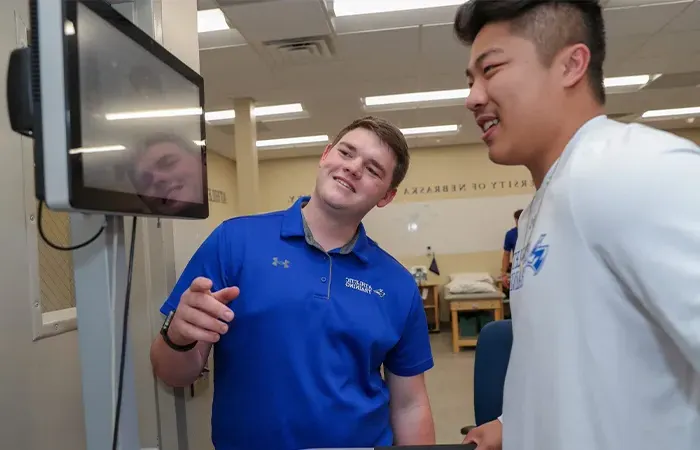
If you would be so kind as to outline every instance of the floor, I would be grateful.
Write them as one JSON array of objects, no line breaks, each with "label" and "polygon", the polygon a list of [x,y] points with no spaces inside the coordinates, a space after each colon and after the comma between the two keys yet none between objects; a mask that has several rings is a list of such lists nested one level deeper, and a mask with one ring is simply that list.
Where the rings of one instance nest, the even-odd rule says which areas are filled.
[{"label": "floor", "polygon": [[426,374],[426,381],[432,408],[436,431],[436,439],[438,444],[447,444],[462,443],[463,437],[460,433],[460,429],[466,425],[473,424],[474,419],[473,406],[473,378],[474,356],[473,350],[463,349],[457,354],[453,353],[451,347],[451,336],[449,330],[444,330],[440,333],[431,335],[431,342],[435,364],[434,368]]}]

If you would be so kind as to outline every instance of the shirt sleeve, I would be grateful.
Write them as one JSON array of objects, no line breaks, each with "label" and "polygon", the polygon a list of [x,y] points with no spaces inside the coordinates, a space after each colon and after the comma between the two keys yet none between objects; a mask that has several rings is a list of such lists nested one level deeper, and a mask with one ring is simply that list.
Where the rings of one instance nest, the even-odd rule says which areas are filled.
[{"label": "shirt sleeve", "polygon": [[397,344],[388,354],[385,363],[386,368],[392,373],[399,376],[407,377],[419,375],[432,368],[434,364],[427,325],[427,321],[422,298],[417,286],[414,287],[411,306],[403,332]]},{"label": "shirt sleeve", "polygon": [[640,151],[637,155],[607,166],[595,168],[601,172],[594,181],[578,187],[572,200],[573,211],[578,214],[575,219],[595,252],[628,292],[633,296],[675,343],[696,371],[700,372],[700,149],[687,142],[688,147],[652,152]]},{"label": "shirt sleeve", "polygon": [[510,252],[514,250],[515,244],[516,239],[513,239],[513,230],[509,230],[505,235],[503,249],[506,252]]},{"label": "shirt sleeve", "polygon": [[184,269],[170,294],[159,310],[165,315],[176,309],[183,294],[197,277],[205,277],[212,281],[212,292],[228,287],[230,279],[227,272],[236,265],[226,257],[234,252],[227,251],[229,245],[227,233],[232,227],[230,222],[224,222],[217,227],[204,241],[195,252]]}]

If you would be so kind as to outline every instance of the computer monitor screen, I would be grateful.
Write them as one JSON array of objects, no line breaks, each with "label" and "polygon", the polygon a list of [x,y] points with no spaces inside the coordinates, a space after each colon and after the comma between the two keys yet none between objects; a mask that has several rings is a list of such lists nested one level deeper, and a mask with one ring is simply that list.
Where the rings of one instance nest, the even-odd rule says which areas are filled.
[{"label": "computer monitor screen", "polygon": [[[125,214],[194,218],[208,217],[203,81],[200,76],[106,3],[87,0],[64,0],[63,5],[63,31],[66,97],[68,115],[67,128],[69,209]],[[44,153],[55,150],[53,142],[43,139]],[[42,68],[42,78],[48,75]]]}]

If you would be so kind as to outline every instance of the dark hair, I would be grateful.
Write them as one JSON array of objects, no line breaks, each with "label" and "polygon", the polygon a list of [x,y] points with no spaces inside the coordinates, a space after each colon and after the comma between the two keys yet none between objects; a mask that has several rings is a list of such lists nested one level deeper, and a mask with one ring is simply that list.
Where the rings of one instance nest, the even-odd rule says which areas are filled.
[{"label": "dark hair", "polygon": [[390,147],[394,154],[396,159],[396,165],[392,177],[391,188],[394,189],[403,181],[407,173],[410,162],[410,157],[406,140],[400,129],[386,120],[372,116],[367,116],[354,121],[339,132],[332,143],[331,147],[335,146],[347,133],[355,129],[361,128],[372,132],[378,136],[380,140]]},{"label": "dark hair", "polygon": [[550,65],[556,54],[564,47],[580,43],[584,44],[589,48],[591,56],[587,71],[590,86],[599,102],[604,105],[606,97],[605,93],[603,69],[606,53],[605,28],[600,0],[471,0],[459,7],[454,22],[454,30],[459,40],[468,45],[472,45],[476,37],[484,26],[497,22],[508,22],[512,32],[524,36],[535,43],[541,60],[545,65]]},{"label": "dark hair", "polygon": [[519,209],[514,212],[514,218],[516,221],[519,220],[520,217],[523,211],[523,209]]}]

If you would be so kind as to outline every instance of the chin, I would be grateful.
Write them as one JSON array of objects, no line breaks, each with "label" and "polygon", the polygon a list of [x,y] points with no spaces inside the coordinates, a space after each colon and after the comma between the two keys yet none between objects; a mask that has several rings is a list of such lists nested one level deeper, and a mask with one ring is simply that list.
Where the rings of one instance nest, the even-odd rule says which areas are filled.
[{"label": "chin", "polygon": [[519,165],[518,159],[511,149],[495,146],[491,146],[493,147],[489,147],[488,154],[490,160],[495,163],[501,165]]}]

